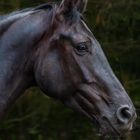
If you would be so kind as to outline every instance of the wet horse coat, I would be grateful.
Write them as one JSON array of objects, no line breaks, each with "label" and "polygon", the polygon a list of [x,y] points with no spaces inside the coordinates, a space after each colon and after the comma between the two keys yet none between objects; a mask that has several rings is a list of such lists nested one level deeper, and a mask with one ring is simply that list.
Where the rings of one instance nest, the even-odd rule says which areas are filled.
[{"label": "wet horse coat", "polygon": [[18,11],[8,15],[0,17],[0,117],[2,118],[9,106],[28,88],[35,85],[40,87],[43,92],[48,95],[61,101],[68,106],[82,113],[92,120],[96,120],[99,124],[101,128],[101,133],[105,134],[110,133],[121,134],[132,129],[132,125],[136,117],[135,109],[131,101],[126,92],[112,71],[98,42],[93,35],[83,20],[82,15],[88,2],[84,0],[64,0],[59,4],[45,4],[41,6],[20,11]]}]

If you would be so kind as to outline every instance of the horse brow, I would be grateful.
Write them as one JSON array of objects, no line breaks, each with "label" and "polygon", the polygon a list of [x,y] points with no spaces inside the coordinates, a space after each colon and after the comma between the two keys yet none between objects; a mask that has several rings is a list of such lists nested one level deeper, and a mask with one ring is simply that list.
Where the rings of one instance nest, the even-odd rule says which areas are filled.
[{"label": "horse brow", "polygon": [[68,35],[64,34],[60,34],[60,39],[62,39],[68,41],[73,45],[75,44],[73,39],[71,35],[69,33]]}]

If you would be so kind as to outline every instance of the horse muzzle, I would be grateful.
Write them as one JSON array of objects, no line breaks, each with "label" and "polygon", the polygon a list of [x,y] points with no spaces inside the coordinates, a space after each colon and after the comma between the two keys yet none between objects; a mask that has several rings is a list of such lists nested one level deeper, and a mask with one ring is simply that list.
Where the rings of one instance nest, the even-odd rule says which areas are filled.
[{"label": "horse muzzle", "polygon": [[100,133],[105,136],[106,135],[121,136],[126,134],[127,133],[132,131],[133,129],[133,124],[137,117],[136,113],[132,110],[134,109],[128,109],[128,105],[127,107],[125,106],[123,106],[119,108],[114,116],[111,117],[113,118],[108,118],[107,116],[103,116],[100,121]]},{"label": "horse muzzle", "polygon": [[110,97],[109,97],[101,90],[97,88],[99,87],[89,85],[87,84],[81,84],[79,87],[77,92],[71,98],[68,102],[68,106],[69,106],[81,112],[93,121],[95,122],[95,119],[100,129],[100,133],[103,135],[113,134],[114,135],[122,135],[132,130],[134,121],[136,120],[136,115],[137,117],[133,104],[131,104],[131,100],[129,103],[129,99],[125,101],[125,100],[120,99],[120,100],[117,105],[117,101],[115,101]]}]

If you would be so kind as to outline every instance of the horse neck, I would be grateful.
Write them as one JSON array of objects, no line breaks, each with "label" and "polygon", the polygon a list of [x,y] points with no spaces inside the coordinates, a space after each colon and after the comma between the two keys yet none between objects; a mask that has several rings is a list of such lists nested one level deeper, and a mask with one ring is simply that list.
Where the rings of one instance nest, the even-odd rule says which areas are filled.
[{"label": "horse neck", "polygon": [[1,47],[0,50],[0,116],[2,116],[4,112],[5,109],[11,104],[28,88],[34,84],[33,74],[32,69],[31,63],[28,59],[30,58],[30,54],[28,52],[26,55],[22,52],[27,52],[23,49],[19,52],[12,50],[7,50],[5,46],[5,50],[4,51]]},{"label": "horse neck", "polygon": [[13,23],[8,26],[2,34],[0,34],[0,116],[5,113],[4,112],[5,108],[6,108],[20,96],[26,89],[35,84],[34,76],[33,71],[34,64],[36,51],[38,50],[38,47],[37,47],[43,36],[48,30],[48,26],[51,18],[52,18],[52,12],[48,12],[41,10],[33,14],[24,17],[17,20]]},{"label": "horse neck", "polygon": [[14,23],[16,21],[29,15],[30,14],[34,13],[36,11],[27,10],[29,11],[23,11],[23,12],[21,11],[17,11],[12,13],[8,15],[0,15],[0,36],[6,31],[8,27]]},{"label": "horse neck", "polygon": [[28,88],[34,84],[34,80],[33,71],[32,72],[33,66],[32,55],[34,51],[34,47],[33,49],[34,44],[31,43],[34,38],[33,35],[31,38],[26,36],[21,30],[18,30],[18,26],[17,24],[15,31],[17,34],[17,36],[14,36],[13,28],[12,27],[7,31],[0,37],[0,119],[5,114],[5,110],[7,110],[7,107],[11,104]]}]

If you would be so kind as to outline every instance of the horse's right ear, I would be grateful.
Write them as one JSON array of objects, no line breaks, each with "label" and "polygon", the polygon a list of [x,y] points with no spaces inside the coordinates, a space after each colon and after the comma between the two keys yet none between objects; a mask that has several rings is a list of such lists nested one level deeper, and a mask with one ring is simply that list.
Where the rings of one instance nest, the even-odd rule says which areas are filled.
[{"label": "horse's right ear", "polygon": [[62,0],[62,1],[58,9],[59,13],[67,13],[73,11],[73,9],[77,9],[80,13],[83,13],[85,11],[87,4],[88,0]]}]

